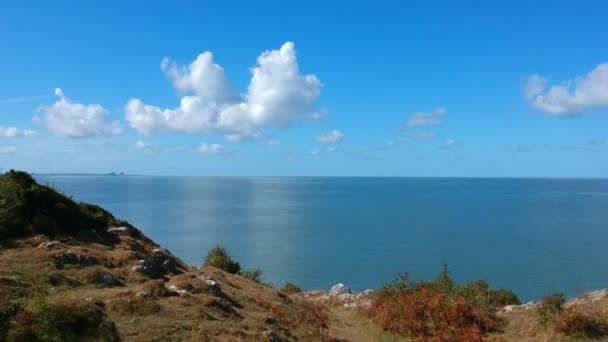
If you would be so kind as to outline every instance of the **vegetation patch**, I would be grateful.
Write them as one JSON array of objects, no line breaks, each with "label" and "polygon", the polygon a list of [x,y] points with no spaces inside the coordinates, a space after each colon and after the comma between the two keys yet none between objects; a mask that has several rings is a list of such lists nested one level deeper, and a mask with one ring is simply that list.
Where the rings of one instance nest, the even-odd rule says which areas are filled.
[{"label": "vegetation patch", "polygon": [[240,275],[259,284],[265,284],[263,280],[262,275],[263,273],[261,269],[257,268],[255,269],[240,271],[239,274]]},{"label": "vegetation patch", "polygon": [[42,287],[36,287],[28,301],[23,305],[19,306],[16,302],[12,302],[9,313],[5,311],[3,326],[6,341],[118,341],[118,336],[114,323],[107,319],[102,303],[86,301],[68,298],[55,298],[49,301],[47,292]]},{"label": "vegetation patch", "polygon": [[498,308],[504,305],[519,303],[519,299],[509,290],[491,290],[486,281],[476,281],[461,286],[452,280],[446,268],[434,282],[410,282],[408,275],[401,275],[394,281],[386,285],[374,295],[371,306],[364,311],[379,328],[390,333],[427,340],[450,341],[471,341],[482,340],[487,333],[498,331],[506,324],[496,313]]},{"label": "vegetation patch", "polygon": [[69,197],[56,191],[48,186],[37,184],[33,177],[25,172],[12,170],[0,176],[0,239],[24,237],[36,234],[42,234],[48,236],[75,235],[81,232],[89,233],[93,231],[103,235],[108,227],[115,226],[127,226],[134,231],[137,231],[126,222],[118,220],[107,211],[96,205],[75,202]]},{"label": "vegetation patch", "polygon": [[544,297],[537,312],[538,320],[541,325],[546,325],[547,323],[556,321],[562,313],[564,308],[564,304],[566,303],[566,299],[563,293],[556,293]]},{"label": "vegetation patch", "polygon": [[298,293],[302,292],[302,289],[296,285],[292,283],[288,282],[287,281],[283,287],[282,287],[280,291],[286,294],[290,294],[289,295]]},{"label": "vegetation patch", "polygon": [[212,266],[220,269],[224,271],[232,274],[236,274],[241,271],[241,267],[239,263],[234,260],[224,247],[217,245],[209,251],[205,260],[204,266]]}]

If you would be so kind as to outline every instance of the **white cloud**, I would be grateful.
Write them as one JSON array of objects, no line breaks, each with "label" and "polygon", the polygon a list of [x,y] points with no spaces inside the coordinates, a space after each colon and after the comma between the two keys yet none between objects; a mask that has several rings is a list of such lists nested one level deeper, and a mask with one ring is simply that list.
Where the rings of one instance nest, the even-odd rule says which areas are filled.
[{"label": "white cloud", "polygon": [[57,102],[50,106],[45,106],[39,109],[43,114],[42,121],[50,132],[57,135],[73,138],[82,138],[106,135],[119,135],[122,131],[120,125],[117,121],[107,122],[107,110],[98,104],[87,105],[73,102],[65,96],[60,88],[56,88],[55,93],[59,98]]},{"label": "white cloud", "polygon": [[192,92],[198,96],[203,102],[221,104],[239,101],[239,94],[229,83],[225,78],[223,68],[213,62],[213,54],[210,52],[203,52],[188,66],[180,66],[166,57],[161,61],[161,70],[163,70],[168,78],[172,80],[176,89],[186,92]]},{"label": "white cloud", "polygon": [[547,84],[547,80],[538,75],[539,74],[534,74],[529,77],[526,86],[525,91],[525,95],[528,100],[532,99],[543,92]]},{"label": "white cloud", "polygon": [[442,123],[442,118],[447,112],[445,108],[439,107],[434,110],[433,112],[429,113],[420,112],[416,112],[411,115],[406,122],[406,126],[411,128],[412,127],[425,126],[434,125],[438,125]]},{"label": "white cloud", "polygon": [[135,148],[139,150],[148,150],[152,147],[151,146],[150,144],[145,142],[141,140],[138,140],[134,145]]},{"label": "white cloud", "polygon": [[300,75],[294,44],[288,41],[278,50],[266,51],[258,57],[256,66],[251,69],[252,76],[246,94],[242,96],[238,94],[226,79],[222,68],[213,62],[213,55],[209,52],[202,53],[188,66],[179,66],[165,57],[160,67],[178,90],[191,94],[181,98],[179,107],[172,109],[163,109],[155,106],[145,105],[140,99],[130,99],[125,108],[125,116],[131,127],[142,133],[149,134],[166,131],[191,133],[200,132],[225,135],[229,140],[238,140],[259,136],[261,127],[268,125],[283,128],[301,120],[316,119],[323,115],[316,110],[316,104],[322,85],[315,75]]},{"label": "white cloud", "polygon": [[12,146],[0,146],[0,154],[4,154],[13,153],[17,151],[16,147]]},{"label": "white cloud", "polygon": [[280,145],[282,141],[271,139],[264,142],[268,145],[274,145],[272,146]]},{"label": "white cloud", "polygon": [[424,132],[420,132],[414,133],[414,137],[417,139],[427,141],[427,140],[431,140],[437,137],[439,133],[435,132],[425,131]]},{"label": "white cloud", "polygon": [[343,133],[337,130],[332,130],[332,131],[320,133],[316,138],[317,141],[324,143],[337,143],[342,141],[344,137]]},{"label": "white cloud", "polygon": [[211,144],[204,143],[199,146],[197,150],[199,153],[206,154],[220,154],[224,152],[224,146],[216,143]]},{"label": "white cloud", "polygon": [[326,148],[326,152],[330,153],[335,152],[337,151],[337,147],[333,146]]},{"label": "white cloud", "polygon": [[592,71],[585,75],[565,82],[561,85],[555,85],[546,90],[547,81],[537,74],[531,75],[528,79],[525,94],[533,107],[554,116],[563,117],[572,116],[588,108],[603,106],[608,106],[608,62],[597,66]]},{"label": "white cloud", "polygon": [[39,95],[35,96],[23,97],[18,98],[14,98],[0,99],[0,104],[13,103],[19,103],[23,102],[32,101],[40,99],[47,98],[51,97],[51,95]]},{"label": "white cloud", "polygon": [[309,153],[312,155],[319,155],[321,152],[318,150],[314,150]]},{"label": "white cloud", "polygon": [[8,138],[23,137],[30,137],[38,134],[37,133],[37,132],[33,130],[26,129],[22,130],[18,129],[15,127],[4,127],[0,126],[0,137]]},{"label": "white cloud", "polygon": [[450,139],[449,139],[444,142],[444,146],[449,148],[454,147],[458,144],[456,140]]}]

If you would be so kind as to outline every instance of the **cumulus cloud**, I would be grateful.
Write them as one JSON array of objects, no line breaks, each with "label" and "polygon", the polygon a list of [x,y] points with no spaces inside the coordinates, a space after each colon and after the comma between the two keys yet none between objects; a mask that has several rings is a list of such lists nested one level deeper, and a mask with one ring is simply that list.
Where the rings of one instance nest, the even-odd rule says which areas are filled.
[{"label": "cumulus cloud", "polygon": [[277,50],[263,52],[257,59],[257,65],[251,69],[252,76],[246,94],[240,96],[226,79],[222,68],[213,62],[213,54],[209,52],[201,53],[189,66],[180,66],[166,57],[161,64],[161,68],[177,89],[187,94],[181,98],[179,107],[171,109],[162,109],[156,106],[147,105],[138,99],[130,99],[125,107],[125,116],[131,127],[146,135],[164,131],[192,133],[199,132],[224,135],[231,140],[239,140],[259,136],[261,127],[268,125],[283,128],[301,120],[316,119],[323,115],[315,109],[322,85],[315,75],[301,75],[293,42],[287,42]]},{"label": "cumulus cloud", "polygon": [[429,113],[419,112],[415,112],[408,118],[406,122],[406,126],[410,128],[413,127],[423,126],[438,125],[442,124],[442,118],[447,112],[445,108],[440,107]]},{"label": "cumulus cloud", "polygon": [[180,66],[175,62],[166,57],[161,61],[161,68],[169,79],[173,81],[175,88],[184,92],[194,92],[204,103],[213,103],[220,104],[234,102],[239,100],[239,94],[229,83],[225,77],[223,68],[213,62],[213,54],[210,52],[203,52],[188,66]]},{"label": "cumulus cloud", "polygon": [[588,108],[603,106],[608,106],[608,62],[597,66],[591,71],[585,75],[566,81],[561,85],[554,85],[547,89],[547,80],[537,74],[531,75],[528,79],[525,91],[525,96],[534,108],[552,115],[560,117],[567,117],[575,115]]},{"label": "cumulus cloud", "polygon": [[203,143],[198,147],[197,151],[202,154],[219,154],[223,153],[225,149],[223,145],[214,143],[212,144]]},{"label": "cumulus cloud", "polygon": [[320,133],[316,138],[317,141],[324,143],[338,143],[342,141],[344,137],[343,133],[337,130],[331,130],[333,131],[324,132]]},{"label": "cumulus cloud", "polygon": [[0,146],[0,154],[4,154],[13,153],[17,151],[16,147],[12,146]]},{"label": "cumulus cloud", "polygon": [[55,88],[55,95],[59,98],[53,105],[41,107],[40,110],[43,114],[41,120],[50,132],[57,135],[73,138],[82,138],[107,135],[119,135],[122,131],[120,124],[116,121],[111,122],[107,121],[108,111],[99,104],[92,104],[88,105],[73,102],[65,96],[63,92],[60,88]]},{"label": "cumulus cloud", "polygon": [[16,128],[17,127],[4,127],[0,126],[0,137],[8,138],[23,137],[28,137],[37,135],[37,132],[33,130],[25,129],[21,130]]}]

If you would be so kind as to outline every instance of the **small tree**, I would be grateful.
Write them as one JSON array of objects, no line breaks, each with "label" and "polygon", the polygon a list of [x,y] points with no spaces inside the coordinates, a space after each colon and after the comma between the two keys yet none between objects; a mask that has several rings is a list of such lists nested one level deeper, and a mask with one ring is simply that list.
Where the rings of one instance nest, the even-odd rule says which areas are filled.
[{"label": "small tree", "polygon": [[289,282],[286,282],[282,289],[280,291],[287,294],[293,294],[298,293],[302,291],[301,288],[294,284]]},{"label": "small tree", "polygon": [[538,318],[540,323],[544,325],[549,322],[557,319],[563,311],[563,306],[566,301],[565,297],[563,293],[557,293],[544,297],[540,306],[538,310]]},{"label": "small tree", "polygon": [[217,245],[208,252],[204,265],[205,266],[212,266],[220,269],[232,274],[240,273],[241,268],[240,264],[232,259],[232,258],[225,248]]}]

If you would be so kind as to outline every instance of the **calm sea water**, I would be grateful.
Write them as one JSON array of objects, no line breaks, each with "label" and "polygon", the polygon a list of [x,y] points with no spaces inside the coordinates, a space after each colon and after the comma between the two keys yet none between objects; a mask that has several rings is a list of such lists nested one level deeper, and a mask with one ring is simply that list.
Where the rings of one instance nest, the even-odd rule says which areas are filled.
[{"label": "calm sea water", "polygon": [[278,286],[289,280],[307,289],[326,289],[340,281],[355,289],[376,288],[403,272],[408,272],[413,279],[433,279],[447,262],[456,280],[486,279],[494,286],[514,289],[524,300],[537,299],[551,292],[561,291],[572,297],[580,291],[608,287],[608,180],[494,179],[358,178],[211,178],[120,176],[37,176],[38,180],[47,183],[80,200],[98,204],[136,225],[149,236],[189,263],[201,264],[207,250],[216,244],[224,245],[245,268],[261,267],[266,280]]}]

